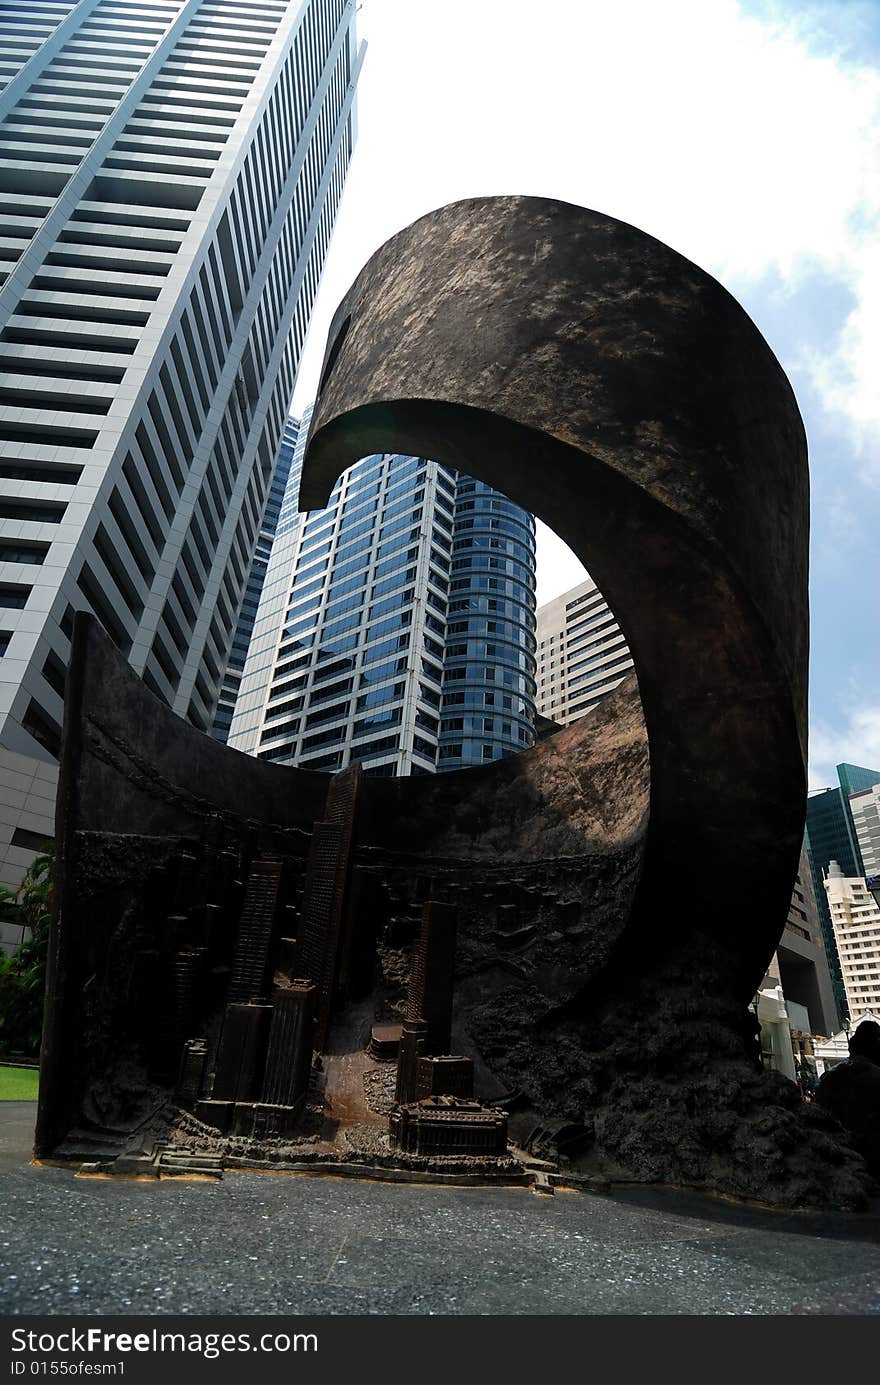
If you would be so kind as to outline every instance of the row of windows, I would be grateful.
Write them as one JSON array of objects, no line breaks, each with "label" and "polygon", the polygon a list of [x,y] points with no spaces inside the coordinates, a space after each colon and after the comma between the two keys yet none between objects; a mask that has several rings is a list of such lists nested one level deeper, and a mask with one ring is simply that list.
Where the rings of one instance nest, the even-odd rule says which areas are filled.
[{"label": "row of windows", "polygon": [[444,692],[442,699],[442,706],[444,714],[448,708],[473,707],[497,707],[518,716],[531,723],[531,704],[529,700],[511,693],[504,693],[496,691],[481,691],[474,686],[460,691]]},{"label": "row of windows", "polygon": [[[464,767],[475,764],[494,760],[504,757],[506,747],[495,738],[490,742],[479,740],[444,742],[439,745],[439,759],[446,762],[444,768]],[[519,728],[519,735],[516,740],[511,739],[507,749],[522,749],[528,744],[528,734],[524,728]],[[454,766],[451,761],[457,762]]]},{"label": "row of windows", "polygon": [[[315,138],[312,142],[269,274],[261,305],[269,301],[273,307],[268,320],[268,334],[276,336],[281,319],[290,311],[284,306],[295,275],[292,226],[303,222],[302,206],[314,198],[321,171],[318,151],[327,147],[346,92],[347,50],[344,45],[318,118]],[[318,269],[326,249],[342,186],[345,165],[350,151],[350,142],[344,141],[333,168],[329,194],[322,206],[301,290],[296,304],[294,330],[286,346],[272,398],[272,422],[276,437],[283,426],[293,383],[295,359],[301,347],[307,313],[317,287]],[[259,519],[259,507],[249,492],[245,499],[246,506],[250,500],[246,538],[251,544]],[[263,452],[260,481],[263,487],[268,485],[273,448],[266,447]],[[203,653],[203,661],[211,671],[207,648]]]},{"label": "row of windows", "polygon": [[[470,572],[492,571],[515,577],[529,587],[534,569],[529,564],[511,556],[495,556],[485,553],[472,553],[453,559],[451,566],[453,572]],[[457,588],[465,588],[468,583],[459,581],[452,584]]]},{"label": "row of windows", "polygon": [[[444,684],[455,681],[481,682],[486,681],[509,681],[508,670],[516,671],[522,669],[522,660],[515,647],[491,644],[485,646],[485,658],[479,662],[463,663],[457,664],[450,661],[445,665],[443,678]],[[529,680],[531,686],[534,686],[533,680]]]},{"label": "row of windows", "polygon": [[627,664],[632,665],[632,659],[627,651],[619,657],[601,662],[597,660],[590,661],[595,667],[590,671],[568,681],[568,686],[570,690],[592,681],[598,673],[606,672]]},{"label": "row of windows", "polygon": [[[308,714],[303,724],[306,731],[325,722],[342,720],[367,711],[373,712],[399,702],[404,696],[406,685],[404,681],[398,681],[356,696],[353,704],[348,699],[320,708]],[[273,719],[287,712],[302,710],[304,699],[300,697],[274,709],[271,715],[273,720],[265,727],[260,739],[263,743],[282,734],[291,734],[299,728],[299,720],[279,723]],[[436,731],[437,721],[427,712],[421,709],[416,719],[418,724]],[[359,734],[366,722],[362,720],[355,722],[355,735]],[[388,720],[388,713],[379,714],[379,720]],[[345,735],[345,726],[339,728],[340,737]],[[317,705],[314,696],[310,702],[311,707]],[[395,720],[400,720],[398,707]]]},{"label": "row of windows", "polygon": [[[147,304],[156,298],[189,223],[187,217],[171,218],[160,232],[153,209],[143,208],[120,219],[112,197],[107,207],[95,207],[88,194],[73,213],[17,308],[30,324],[24,331],[7,328],[4,337],[22,347],[31,372],[42,371],[44,381],[58,379],[56,409],[69,408],[70,379],[103,381],[110,386],[119,382],[150,310],[117,307],[107,295],[110,291]],[[78,163],[114,110],[116,100],[150,54],[165,25],[140,24],[138,50],[102,59],[99,39],[123,40],[129,31],[115,22],[119,7],[101,3],[75,32],[5,123],[25,154],[44,101],[49,124],[38,125],[40,137],[58,145],[48,157],[49,168],[79,144],[73,163]],[[153,579],[155,562],[130,520],[133,507],[126,507],[117,488],[109,498],[109,515],[96,527],[92,565],[102,573],[100,582],[86,563],[76,579],[82,596],[93,606],[123,650],[129,650],[132,637],[126,611],[136,625],[142,613],[145,590]],[[149,465],[166,521],[180,491],[183,475],[178,455],[170,457],[166,473],[156,478],[157,461],[148,437]],[[107,412],[110,397],[82,384],[80,396],[71,395],[80,411]],[[147,432],[159,414],[159,432],[170,410],[151,397]],[[65,335],[73,348],[62,364],[57,346]],[[50,171],[51,191],[57,194],[66,178]],[[122,600],[111,607],[103,594],[108,584]],[[66,296],[43,307],[47,289],[59,291]],[[102,353],[100,366],[81,358],[90,350]],[[52,393],[44,382],[42,403],[51,407]],[[156,520],[152,531],[161,540],[165,526]],[[56,441],[71,443],[60,430]],[[54,319],[43,327],[40,315]]]},{"label": "row of windows", "polygon": [[534,538],[527,524],[514,521],[509,519],[495,518],[483,520],[479,517],[465,517],[454,521],[457,532],[482,528],[495,534],[508,535],[522,543],[529,545],[533,548]]},{"label": "row of windows", "polygon": [[[13,326],[4,339],[30,353],[28,364],[49,370],[61,334],[71,345],[63,376],[119,383],[159,289],[149,282],[166,274],[187,230],[195,200],[175,182],[155,189],[161,208],[138,205],[130,166],[157,158],[212,162],[261,59],[286,7],[266,6],[250,37],[261,31],[258,44],[243,41],[221,65],[202,40],[242,10],[234,5],[218,3],[198,11],[173,50],[123,130],[89,196],[79,204],[46,262],[50,273],[63,278],[66,294],[88,292],[88,315],[53,301],[51,326],[41,327],[42,301],[38,290],[20,304],[27,326]],[[252,205],[236,199],[208,251],[179,327],[94,540],[94,554],[76,578],[81,594],[126,653],[144,607],[179,499],[241,305],[242,274],[231,273],[229,243],[236,230],[235,208]],[[257,397],[235,389],[201,490],[150,656],[147,679],[161,696],[173,688],[189,646],[247,442],[250,408]],[[202,709],[209,705],[222,672],[274,454],[271,427],[259,441],[222,585],[209,620],[196,688]],[[117,307],[95,290],[89,274],[113,275],[119,266],[145,306]],[[318,114],[327,144],[347,89],[347,44],[333,78],[332,98]],[[270,408],[276,429],[282,427],[293,376],[293,353],[286,349]],[[271,109],[254,141],[265,162],[278,157],[282,132]],[[264,297],[283,309],[277,256]],[[336,6],[314,5],[306,24],[326,26]],[[83,68],[99,72],[94,100],[103,101],[99,62],[82,52]],[[17,545],[17,556],[42,561],[46,546]],[[311,255],[304,292],[313,295],[317,279],[316,256]],[[262,241],[239,213],[237,229],[257,247]],[[328,201],[341,192],[341,159],[336,162]],[[206,102],[200,67],[222,98]],[[318,230],[323,254],[331,218],[323,214]],[[82,110],[59,97],[57,110],[69,105],[72,129]],[[80,444],[80,437],[64,437],[54,431],[52,444]],[[274,346],[258,313],[267,358]],[[318,179],[322,167],[314,150],[309,178]],[[317,77],[321,64],[315,52],[307,55]],[[93,139],[103,121],[92,120],[88,133]],[[80,358],[91,351],[102,360],[93,364]],[[106,401],[95,395],[94,409],[106,411]],[[193,101],[199,113],[195,121],[185,108]],[[162,154],[149,153],[162,134]],[[112,113],[116,99],[107,101],[103,118]],[[104,595],[115,590],[120,599],[113,603]],[[86,407],[74,394],[67,401]]]}]

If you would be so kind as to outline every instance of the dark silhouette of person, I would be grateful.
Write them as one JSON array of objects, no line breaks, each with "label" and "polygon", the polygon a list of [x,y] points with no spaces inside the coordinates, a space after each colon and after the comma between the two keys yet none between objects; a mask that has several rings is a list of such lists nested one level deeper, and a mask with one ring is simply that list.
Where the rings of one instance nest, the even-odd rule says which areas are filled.
[{"label": "dark silhouette of person", "polygon": [[816,1101],[840,1122],[849,1132],[853,1146],[864,1156],[875,1179],[880,1180],[880,1023],[866,1019],[854,1030],[849,1040],[849,1059],[824,1072],[816,1092]]}]

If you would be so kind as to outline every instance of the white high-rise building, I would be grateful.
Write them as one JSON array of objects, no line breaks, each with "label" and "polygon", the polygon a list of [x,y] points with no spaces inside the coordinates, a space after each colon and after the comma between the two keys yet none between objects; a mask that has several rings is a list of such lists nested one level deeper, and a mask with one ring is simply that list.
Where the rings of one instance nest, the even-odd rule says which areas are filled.
[{"label": "white high-rise building", "polygon": [[231,647],[228,664],[223,678],[211,733],[213,737],[225,742],[228,737],[245,662],[265,580],[298,435],[299,422],[290,417],[286,423],[273,479],[266,505]]},{"label": "white high-rise building", "polygon": [[77,4],[19,2],[3,6],[0,115],[0,799],[0,880],[14,885],[42,839],[50,835],[65,672],[74,610],[91,609],[154,693],[199,728],[209,730],[290,401],[294,376],[355,138],[354,92],[361,56],[354,47],[354,0],[82,0]]},{"label": "white high-rise building", "polygon": [[537,709],[540,715],[566,726],[589,712],[633,669],[633,661],[617,621],[592,579],[587,579],[537,610]]},{"label": "white high-rise building", "polygon": [[867,888],[864,878],[844,876],[838,863],[831,860],[824,883],[840,960],[847,1003],[852,1017],[863,1015],[867,1011],[880,1012],[880,908]]}]

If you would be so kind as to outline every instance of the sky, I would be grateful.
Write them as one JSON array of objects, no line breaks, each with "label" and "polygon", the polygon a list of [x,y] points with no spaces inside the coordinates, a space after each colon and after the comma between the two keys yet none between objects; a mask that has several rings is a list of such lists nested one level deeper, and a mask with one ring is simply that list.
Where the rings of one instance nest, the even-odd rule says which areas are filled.
[{"label": "sky", "polygon": [[[880,527],[880,0],[412,0],[362,0],[356,22],[368,49],[358,88],[358,139],[324,272],[294,397],[294,413],[313,400],[331,314],[363,264],[386,239],[424,213],[463,197],[517,193],[558,198],[611,214],[660,238],[719,279],[749,312],[789,375],[806,425],[812,466],[810,787],[836,783],[834,767],[840,760],[880,768],[880,568],[876,557]],[[582,566],[554,534],[539,525],[538,602],[545,602],[582,579]]]}]

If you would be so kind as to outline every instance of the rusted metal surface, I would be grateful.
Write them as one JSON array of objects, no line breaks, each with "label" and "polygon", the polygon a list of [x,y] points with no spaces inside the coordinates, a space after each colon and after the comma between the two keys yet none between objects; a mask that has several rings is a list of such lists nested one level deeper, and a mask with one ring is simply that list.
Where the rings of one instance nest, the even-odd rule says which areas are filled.
[{"label": "rusted metal surface", "polygon": [[[385,1099],[384,1076],[366,1055],[372,1023],[403,1022],[400,1062],[414,1078],[428,1028],[404,1013],[422,906],[432,899],[456,912],[456,949],[442,969],[445,1008],[451,979],[449,1054],[472,1058],[475,1095],[520,1145],[528,1138],[585,1176],[667,1181],[793,1205],[857,1206],[866,1186],[862,1162],[839,1146],[822,1112],[802,1110],[796,1087],[748,1064],[747,1006],[784,926],[801,843],[805,800],[808,488],[805,437],[792,391],[771,351],[740,307],[710,276],[640,230],[583,208],[529,198],[488,198],[447,206],[394,237],[364,268],[338,311],[304,465],[301,506],[322,507],[340,470],[368,452],[394,450],[430,457],[485,479],[546,521],[583,559],[616,613],[638,672],[584,719],[517,756],[481,769],[409,780],[364,779],[334,828],[319,919],[305,883],[326,824],[326,777],[251,760],[212,742],[156,702],[89,620],[76,622],[60,799],[61,909],[53,934],[37,1153],[71,1150],[84,1135],[120,1151],[168,1127],[181,1041],[214,1050],[234,958],[248,869],[256,859],[283,861],[285,883],[267,954],[273,977],[309,976],[323,993],[329,1025],[324,1111],[337,1110],[357,1161],[388,1159],[366,1114]],[[249,1138],[275,1160],[295,1160],[276,1107],[255,1103]],[[343,958],[343,984],[305,961],[312,924],[322,960]],[[221,1148],[223,1138],[182,1122],[192,1150]],[[225,1103],[202,1098],[195,1110],[236,1128]],[[358,878],[346,913],[344,880]]]}]

